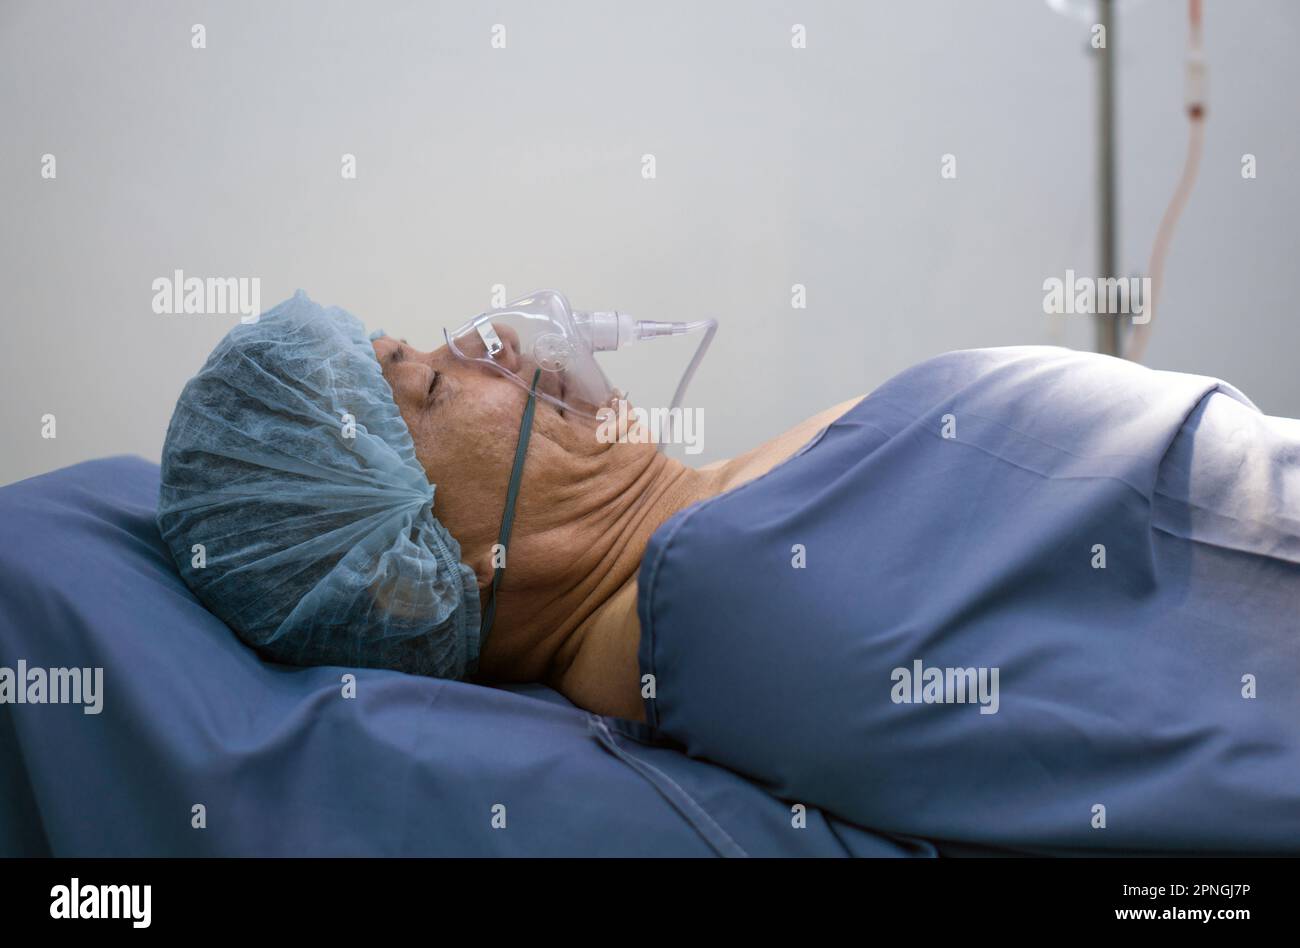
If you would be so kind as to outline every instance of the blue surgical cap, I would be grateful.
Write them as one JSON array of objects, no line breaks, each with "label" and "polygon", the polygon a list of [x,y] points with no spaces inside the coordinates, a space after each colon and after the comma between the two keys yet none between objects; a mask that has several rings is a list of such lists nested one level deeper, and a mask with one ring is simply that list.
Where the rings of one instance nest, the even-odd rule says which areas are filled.
[{"label": "blue surgical cap", "polygon": [[206,606],[266,657],[289,664],[380,667],[439,677],[462,678],[474,672],[478,661],[480,611],[475,575],[460,559],[460,546],[433,515],[434,490],[416,457],[413,442],[361,322],[342,309],[320,307],[301,291],[254,322],[232,328],[181,393],[163,445],[158,527],[185,581]]}]

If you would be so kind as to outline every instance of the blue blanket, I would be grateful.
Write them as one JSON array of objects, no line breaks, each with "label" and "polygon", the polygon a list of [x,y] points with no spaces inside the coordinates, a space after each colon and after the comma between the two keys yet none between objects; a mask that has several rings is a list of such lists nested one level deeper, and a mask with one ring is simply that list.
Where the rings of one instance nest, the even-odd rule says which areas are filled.
[{"label": "blue blanket", "polygon": [[951,353],[914,367],[872,393],[786,463],[745,486],[683,511],[655,534],[638,577],[642,671],[654,678],[648,721],[695,756],[724,764],[788,800],[801,801],[871,829],[934,839],[942,851],[1069,853],[1300,853],[1300,423],[1264,416],[1237,390],[1213,379],[1150,370],[1111,358],[1040,346]]},{"label": "blue blanket", "polygon": [[[799,814],[738,776],[658,744],[638,726],[586,713],[543,686],[498,689],[377,670],[330,667],[294,668],[265,663],[197,602],[176,573],[154,525],[159,468],[138,459],[120,458],[82,464],[0,489],[0,670],[23,671],[25,703],[0,702],[0,855],[111,856],[212,855],[932,855],[925,843],[895,842],[810,812]],[[100,669],[94,703],[50,703],[49,669]]]}]

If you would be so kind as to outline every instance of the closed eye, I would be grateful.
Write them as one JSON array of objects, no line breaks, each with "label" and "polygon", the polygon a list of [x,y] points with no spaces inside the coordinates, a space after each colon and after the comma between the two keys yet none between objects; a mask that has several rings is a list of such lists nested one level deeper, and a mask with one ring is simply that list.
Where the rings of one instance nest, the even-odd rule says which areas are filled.
[{"label": "closed eye", "polygon": [[440,373],[433,371],[432,378],[428,388],[428,395],[432,397],[439,382],[440,378]]}]

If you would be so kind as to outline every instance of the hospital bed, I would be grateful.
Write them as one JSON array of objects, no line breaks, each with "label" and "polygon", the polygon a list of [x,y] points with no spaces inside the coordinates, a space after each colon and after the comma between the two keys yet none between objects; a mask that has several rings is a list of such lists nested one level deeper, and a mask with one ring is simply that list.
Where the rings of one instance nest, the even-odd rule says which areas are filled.
[{"label": "hospital bed", "polygon": [[930,843],[878,835],[786,799],[717,765],[689,758],[641,724],[586,713],[541,684],[496,688],[371,669],[281,666],[263,661],[196,600],[177,574],[154,526],[158,467],[135,457],[90,461],[0,489],[0,668],[103,668],[102,705],[95,715],[77,704],[0,703],[0,856],[384,855],[399,856],[761,856],[935,855]]}]

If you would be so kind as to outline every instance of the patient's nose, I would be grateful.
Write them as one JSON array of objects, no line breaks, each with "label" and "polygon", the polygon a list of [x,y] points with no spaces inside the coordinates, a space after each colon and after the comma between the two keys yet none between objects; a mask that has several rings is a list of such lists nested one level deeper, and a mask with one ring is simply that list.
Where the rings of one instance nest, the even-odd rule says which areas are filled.
[{"label": "patient's nose", "polygon": [[493,361],[512,372],[518,372],[521,363],[520,340],[517,331],[512,327],[499,323],[493,323],[493,327],[503,346],[502,350],[493,357]]}]

